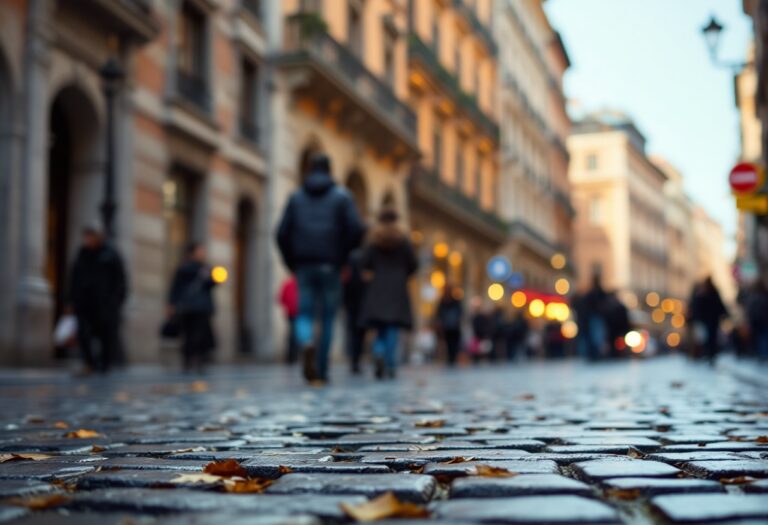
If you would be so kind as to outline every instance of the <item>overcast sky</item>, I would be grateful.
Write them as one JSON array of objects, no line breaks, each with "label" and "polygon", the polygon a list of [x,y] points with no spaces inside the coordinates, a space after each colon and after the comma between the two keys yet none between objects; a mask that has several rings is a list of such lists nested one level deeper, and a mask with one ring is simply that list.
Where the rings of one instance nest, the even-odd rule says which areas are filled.
[{"label": "overcast sky", "polygon": [[648,153],[662,155],[683,172],[689,194],[723,225],[727,236],[732,237],[736,229],[736,213],[727,183],[727,175],[739,154],[738,114],[735,106],[732,72],[711,66],[701,30],[713,13],[726,28],[722,38],[720,58],[737,61],[744,60],[752,34],[750,20],[741,10],[741,0],[547,0],[545,5],[553,26],[561,32],[573,65],[566,77],[566,93],[573,113],[607,108],[622,110],[631,116],[648,139]]}]

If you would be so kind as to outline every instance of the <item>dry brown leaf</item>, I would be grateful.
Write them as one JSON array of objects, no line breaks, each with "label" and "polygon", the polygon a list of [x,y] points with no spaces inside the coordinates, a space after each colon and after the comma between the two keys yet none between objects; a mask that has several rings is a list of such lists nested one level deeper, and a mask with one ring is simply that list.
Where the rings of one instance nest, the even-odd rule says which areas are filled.
[{"label": "dry brown leaf", "polygon": [[757,481],[757,479],[749,476],[737,476],[739,477],[727,478],[721,478],[720,480],[721,484],[726,485],[735,485],[748,484]]},{"label": "dry brown leaf", "polygon": [[261,493],[272,485],[273,481],[271,480],[260,478],[254,479],[228,479],[224,481],[224,490],[229,493],[250,494],[254,494]]},{"label": "dry brown leaf", "polygon": [[390,518],[429,518],[429,513],[426,508],[416,504],[407,502],[401,502],[393,493],[389,492],[365,503],[357,505],[351,505],[344,503],[340,504],[341,509],[351,518],[359,522],[370,522]]},{"label": "dry brown leaf", "polygon": [[170,483],[177,484],[193,484],[197,483],[214,484],[223,481],[225,478],[215,475],[204,473],[189,473],[185,474],[181,474],[169,481]]},{"label": "dry brown leaf", "polygon": [[517,476],[519,474],[504,468],[480,464],[476,466],[468,472],[471,475],[482,477],[501,478],[509,478]]},{"label": "dry brown leaf", "polygon": [[245,479],[248,475],[247,471],[240,465],[240,463],[233,459],[229,459],[225,460],[212,462],[206,465],[204,469],[204,473],[222,477],[232,477],[237,476]]},{"label": "dry brown leaf", "polygon": [[65,434],[66,439],[67,438],[77,439],[98,438],[103,436],[96,431],[87,429],[77,429],[79,430],[69,432]]},{"label": "dry brown leaf", "polygon": [[54,428],[59,429],[65,429],[69,428],[69,426],[66,422],[60,421],[58,421],[53,424]]},{"label": "dry brown leaf", "polygon": [[641,495],[641,490],[636,488],[632,489],[613,488],[606,491],[606,492],[609,497],[622,500],[633,500],[638,499]]},{"label": "dry brown leaf", "polygon": [[533,394],[527,393],[519,396],[518,397],[519,400],[523,400],[528,401],[537,399],[535,398],[537,397]]},{"label": "dry brown leaf", "polygon": [[628,456],[636,459],[642,458],[646,457],[644,456],[646,455],[636,448],[632,447],[630,447],[628,451]]},{"label": "dry brown leaf", "polygon": [[289,467],[283,465],[279,465],[278,470],[278,471],[280,475],[289,474],[293,472],[293,469]]},{"label": "dry brown leaf", "polygon": [[91,450],[93,454],[94,453],[98,453],[103,452],[106,450],[106,447],[101,446],[97,445],[93,445]]},{"label": "dry brown leaf", "polygon": [[447,421],[440,419],[436,420],[427,420],[419,421],[415,423],[415,427],[420,428],[443,428]]},{"label": "dry brown leaf", "polygon": [[33,510],[44,510],[59,506],[69,502],[72,499],[62,494],[51,494],[49,495],[38,496],[26,498],[13,498],[5,501],[6,504],[23,507]]},{"label": "dry brown leaf", "polygon": [[758,436],[755,440],[756,443],[763,444],[768,444],[768,435],[761,435],[763,436]]},{"label": "dry brown leaf", "polygon": [[727,440],[729,441],[738,442],[744,442],[748,441],[748,439],[742,436],[727,436]]},{"label": "dry brown leaf", "polygon": [[473,458],[471,457],[464,457],[456,456],[458,457],[454,457],[448,461],[442,463],[445,464],[456,464],[465,463],[473,460]]},{"label": "dry brown leaf", "polygon": [[668,416],[671,414],[669,407],[662,407],[659,409],[659,413],[663,415]]},{"label": "dry brown leaf", "polygon": [[6,454],[0,454],[0,463],[4,463],[14,461],[38,461],[51,458],[52,456],[44,454],[36,453],[10,453]]},{"label": "dry brown leaf", "polygon": [[198,380],[191,383],[190,388],[191,391],[197,393],[205,393],[209,391],[209,386],[207,382],[200,380]]}]

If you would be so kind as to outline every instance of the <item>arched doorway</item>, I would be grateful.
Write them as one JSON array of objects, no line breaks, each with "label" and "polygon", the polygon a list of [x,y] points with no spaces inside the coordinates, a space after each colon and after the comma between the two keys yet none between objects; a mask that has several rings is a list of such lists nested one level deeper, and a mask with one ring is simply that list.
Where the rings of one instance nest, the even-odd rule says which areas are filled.
[{"label": "arched doorway", "polygon": [[101,185],[99,154],[99,124],[97,111],[86,95],[77,87],[66,87],[55,97],[51,106],[49,125],[49,145],[46,254],[46,275],[53,294],[56,319],[61,315],[64,305],[68,268],[79,242],[78,232],[85,226],[99,220],[98,209]]},{"label": "arched doorway", "polygon": [[235,292],[234,296],[237,340],[237,346],[239,354],[249,354],[253,352],[254,343],[256,296],[257,266],[256,247],[257,243],[256,210],[252,200],[248,198],[242,198],[238,203],[236,220],[235,243]]},{"label": "arched doorway", "polygon": [[360,172],[354,169],[347,178],[346,185],[354,200],[360,216],[366,221],[369,217],[368,196],[366,184],[364,178]]}]

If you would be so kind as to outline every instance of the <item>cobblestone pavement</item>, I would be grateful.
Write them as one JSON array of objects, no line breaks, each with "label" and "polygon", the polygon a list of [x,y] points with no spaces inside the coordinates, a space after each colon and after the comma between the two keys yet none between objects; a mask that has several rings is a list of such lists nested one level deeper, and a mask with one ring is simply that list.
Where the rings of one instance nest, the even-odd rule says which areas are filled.
[{"label": "cobblestone pavement", "polygon": [[360,504],[382,495],[371,517],[412,517],[396,523],[423,523],[422,519],[450,523],[717,523],[766,524],[768,516],[768,388],[737,380],[729,371],[668,359],[590,365],[568,362],[456,370],[410,369],[394,382],[379,383],[338,373],[334,385],[323,389],[303,386],[296,371],[279,368],[216,369],[200,380],[157,370],[130,370],[105,378],[74,379],[57,373],[0,372],[0,522],[90,524],[306,524],[350,522],[371,510]]}]

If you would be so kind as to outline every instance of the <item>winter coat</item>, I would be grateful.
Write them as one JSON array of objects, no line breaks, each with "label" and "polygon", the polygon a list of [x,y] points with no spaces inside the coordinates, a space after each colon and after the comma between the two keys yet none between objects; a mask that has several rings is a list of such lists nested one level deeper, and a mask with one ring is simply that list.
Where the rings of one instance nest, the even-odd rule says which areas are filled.
[{"label": "winter coat", "polygon": [[107,244],[95,249],[81,248],[77,255],[71,271],[69,293],[69,302],[74,308],[77,315],[84,315],[119,316],[120,310],[126,299],[128,290],[127,278],[123,261],[119,253],[112,247]]},{"label": "winter coat", "polygon": [[691,299],[689,316],[692,322],[700,322],[709,327],[717,326],[722,318],[728,313],[720,296],[716,288],[703,285],[697,287]]},{"label": "winter coat", "polygon": [[176,312],[181,315],[190,314],[212,315],[215,311],[212,290],[216,283],[211,279],[210,268],[199,262],[190,260],[182,264],[175,273],[169,293],[168,302],[175,307]]},{"label": "winter coat", "polygon": [[418,265],[412,245],[405,235],[394,225],[377,227],[373,233],[371,243],[364,248],[361,263],[363,270],[372,272],[373,276],[367,287],[363,301],[361,316],[361,326],[395,325],[403,328],[411,328],[413,323],[411,304],[408,289],[408,278],[415,273]]},{"label": "winter coat", "polygon": [[346,190],[336,185],[328,172],[316,171],[309,174],[302,188],[294,193],[289,200],[277,232],[277,242],[285,264],[292,270],[302,266],[321,265],[331,265],[340,268],[345,264],[351,251],[361,243],[365,231],[351,196]]},{"label": "winter coat", "polygon": [[439,328],[444,332],[461,332],[463,317],[463,307],[462,302],[452,297],[448,297],[440,301],[436,314],[436,317]]}]

